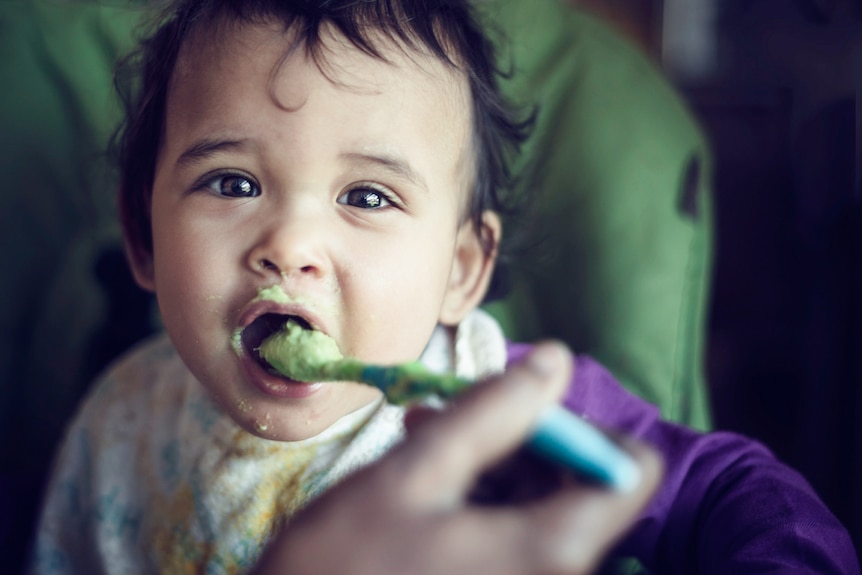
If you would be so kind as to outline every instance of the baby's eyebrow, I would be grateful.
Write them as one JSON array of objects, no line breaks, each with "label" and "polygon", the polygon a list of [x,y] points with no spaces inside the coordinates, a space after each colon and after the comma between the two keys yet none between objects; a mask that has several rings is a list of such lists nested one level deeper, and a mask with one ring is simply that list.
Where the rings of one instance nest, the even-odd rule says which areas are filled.
[{"label": "baby's eyebrow", "polygon": [[243,148],[246,143],[246,139],[234,140],[224,140],[205,138],[195,142],[180,155],[177,161],[177,166],[185,166],[197,163],[212,156],[218,152],[231,151]]},{"label": "baby's eyebrow", "polygon": [[387,170],[398,176],[408,180],[422,189],[427,192],[428,188],[426,183],[422,177],[413,169],[408,161],[404,158],[386,153],[376,153],[350,152],[340,154],[341,158],[350,162],[358,164],[370,164],[382,167]]}]

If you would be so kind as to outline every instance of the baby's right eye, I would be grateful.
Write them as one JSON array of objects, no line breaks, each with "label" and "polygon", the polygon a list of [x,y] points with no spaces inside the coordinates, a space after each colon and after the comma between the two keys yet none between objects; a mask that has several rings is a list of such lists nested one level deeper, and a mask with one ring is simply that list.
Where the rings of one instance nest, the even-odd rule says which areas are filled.
[{"label": "baby's right eye", "polygon": [[201,187],[221,196],[235,198],[245,198],[260,196],[260,188],[254,180],[241,174],[236,174],[229,173],[217,175],[205,181]]}]

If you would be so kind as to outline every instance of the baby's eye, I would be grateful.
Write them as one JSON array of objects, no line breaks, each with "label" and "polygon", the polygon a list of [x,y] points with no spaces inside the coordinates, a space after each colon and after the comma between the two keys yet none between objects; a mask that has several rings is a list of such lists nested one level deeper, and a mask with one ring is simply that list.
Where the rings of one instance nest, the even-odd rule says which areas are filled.
[{"label": "baby's eye", "polygon": [[251,178],[238,174],[223,174],[215,177],[206,182],[204,186],[214,193],[225,197],[240,198],[255,197],[260,195],[260,190],[257,184]]},{"label": "baby's eye", "polygon": [[384,192],[368,187],[362,187],[349,190],[338,197],[337,203],[364,209],[380,209],[392,205],[388,197]]}]

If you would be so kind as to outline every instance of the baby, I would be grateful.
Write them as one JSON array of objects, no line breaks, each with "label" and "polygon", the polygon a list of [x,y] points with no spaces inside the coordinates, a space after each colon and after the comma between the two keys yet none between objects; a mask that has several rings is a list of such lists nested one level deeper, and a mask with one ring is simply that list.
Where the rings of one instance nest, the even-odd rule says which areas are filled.
[{"label": "baby", "polygon": [[[500,216],[517,203],[507,165],[528,127],[499,95],[493,51],[465,1],[182,0],[173,5],[138,54],[141,78],[120,138],[121,212],[130,261],[137,283],[156,294],[166,333],[133,351],[110,369],[88,398],[68,434],[49,487],[33,558],[35,573],[242,572],[252,568],[272,534],[313,497],[388,450],[402,435],[403,410],[385,403],[377,389],[353,382],[303,383],[282,378],[259,356],[258,345],[289,318],[332,337],[344,354],[381,365],[420,359],[431,368],[477,379],[502,371],[527,348],[507,343],[495,321],[477,309],[488,291],[502,238]],[[661,571],[741,573],[764,562],[815,566],[820,572],[855,573],[856,561],[846,533],[799,476],[776,462],[764,448],[731,434],[703,435],[660,421],[654,408],[624,391],[600,365],[580,357],[565,405],[598,423],[655,443],[667,462],[667,478],[657,498],[620,550]]]}]

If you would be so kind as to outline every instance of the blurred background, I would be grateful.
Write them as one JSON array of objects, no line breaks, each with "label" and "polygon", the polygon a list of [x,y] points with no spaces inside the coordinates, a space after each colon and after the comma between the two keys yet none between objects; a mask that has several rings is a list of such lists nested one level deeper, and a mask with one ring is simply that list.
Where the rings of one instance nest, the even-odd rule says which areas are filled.
[{"label": "blurred background", "polygon": [[[862,96],[862,0],[564,0],[576,8],[597,15],[642,50],[677,89],[703,127],[714,156],[715,249],[706,343],[707,377],[715,428],[738,431],[762,440],[783,460],[802,471],[862,549],[862,162],[860,104]],[[0,542],[11,573],[24,553],[29,525],[55,441],[88,381],[105,363],[152,330],[152,300],[135,288],[116,243],[117,231],[108,202],[27,193],[37,189],[96,189],[95,199],[113,196],[112,175],[63,164],[77,179],[57,183],[49,170],[21,175],[15,160],[23,155],[53,165],[66,161],[70,147],[101,166],[102,145],[110,133],[103,118],[117,116],[116,102],[95,98],[81,100],[56,119],[78,129],[68,141],[40,137],[33,126],[55,122],[42,109],[65,109],[49,101],[82,93],[109,94],[105,73],[52,71],[61,81],[38,92],[16,90],[14,79],[49,61],[74,68],[61,51],[47,55],[48,44],[35,46],[32,60],[6,58],[36,31],[7,26],[0,17],[0,57],[7,59],[6,86],[0,93],[0,108],[27,109],[32,115],[3,115],[0,129],[0,168],[4,190],[4,210],[0,211],[0,240],[6,253],[3,259],[0,362],[4,391],[0,403]],[[86,301],[70,307],[64,292],[103,290],[111,296],[104,309],[89,309]],[[94,34],[72,29],[61,8],[53,7],[39,34]],[[53,347],[49,338],[68,340],[68,333],[88,333],[88,318],[101,314],[111,320],[89,340]],[[105,35],[97,38],[104,53],[126,48],[129,39]],[[64,243],[83,228],[90,236],[83,252]],[[58,333],[33,317],[61,318],[68,331]],[[83,279],[73,273],[93,253],[101,254]],[[35,147],[23,151],[13,134],[28,132]],[[40,279],[57,277],[79,281],[50,287]],[[45,417],[23,408],[29,405],[43,406]],[[46,391],[33,382],[63,382]],[[20,448],[22,429],[34,435]],[[31,341],[47,341],[44,349],[32,349]]]},{"label": "blurred background", "polygon": [[715,263],[707,345],[707,370],[715,427],[740,431],[765,441],[780,458],[801,470],[853,535],[857,549],[862,548],[862,145],[862,1],[851,0],[569,0],[573,4],[602,16],[649,54],[681,92],[706,131],[714,153],[716,224]]}]

